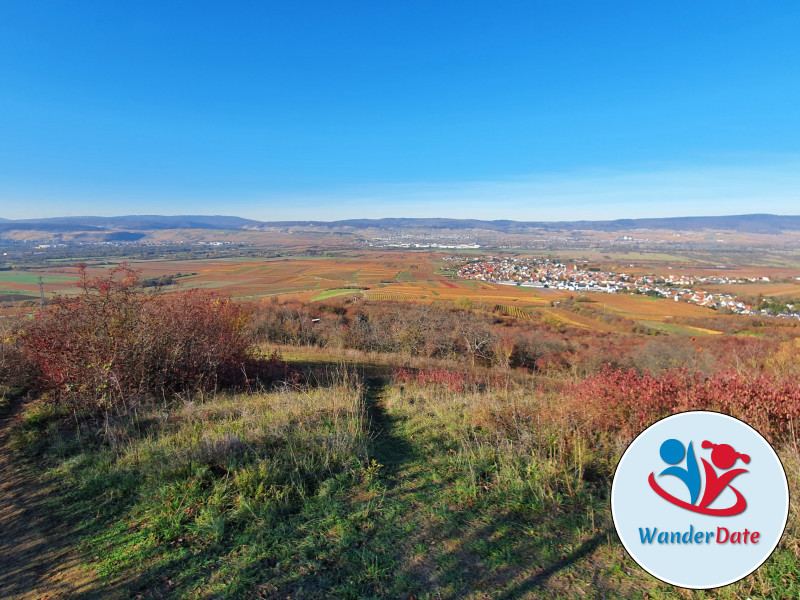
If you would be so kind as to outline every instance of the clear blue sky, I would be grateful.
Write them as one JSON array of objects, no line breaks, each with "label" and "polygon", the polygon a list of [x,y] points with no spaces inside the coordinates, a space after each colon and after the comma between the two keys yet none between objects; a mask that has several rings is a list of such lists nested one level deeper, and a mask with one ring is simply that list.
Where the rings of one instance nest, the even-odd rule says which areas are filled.
[{"label": "clear blue sky", "polygon": [[535,219],[604,218],[757,212],[800,214],[800,1],[612,1],[444,2],[440,1],[300,2],[116,2],[1,0],[0,5],[0,216],[10,218],[87,214],[233,214],[260,219],[326,219],[355,217],[424,216]]}]

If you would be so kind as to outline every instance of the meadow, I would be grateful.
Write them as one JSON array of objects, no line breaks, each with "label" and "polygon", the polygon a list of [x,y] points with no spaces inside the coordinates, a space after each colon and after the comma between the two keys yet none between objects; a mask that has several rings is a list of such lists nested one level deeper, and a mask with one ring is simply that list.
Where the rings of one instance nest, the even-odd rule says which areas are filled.
[{"label": "meadow", "polygon": [[[615,535],[609,512],[609,486],[617,460],[636,432],[665,415],[692,408],[718,409],[748,421],[773,442],[782,459],[795,496],[800,484],[800,461],[794,424],[800,416],[800,331],[794,322],[724,315],[696,306],[629,295],[576,297],[567,293],[452,280],[441,262],[414,254],[388,254],[378,262],[340,258],[171,264],[143,271],[146,277],[183,273],[220,287],[141,288],[134,270],[90,268],[74,277],[83,284],[80,295],[65,295],[32,318],[24,311],[0,320],[0,367],[3,457],[27,469],[10,502],[29,486],[48,490],[29,501],[25,518],[50,528],[61,552],[74,559],[49,597],[96,598],[401,598],[429,599],[592,598],[794,598],[799,596],[800,515],[794,506],[782,543],[761,569],[734,585],[705,592],[681,590],[656,581],[629,559]],[[228,295],[236,286],[305,285],[318,276],[322,286],[268,297],[231,300]],[[4,575],[0,583],[19,598],[37,597],[25,580]]]}]

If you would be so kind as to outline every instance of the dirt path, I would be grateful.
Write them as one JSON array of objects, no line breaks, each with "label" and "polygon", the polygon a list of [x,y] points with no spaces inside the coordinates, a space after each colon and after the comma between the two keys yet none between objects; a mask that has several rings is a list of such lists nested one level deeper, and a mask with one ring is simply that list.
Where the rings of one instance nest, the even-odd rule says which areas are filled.
[{"label": "dirt path", "polygon": [[67,533],[50,520],[42,501],[48,491],[35,482],[15,464],[8,446],[8,436],[11,422],[19,408],[4,411],[0,416],[0,599],[29,600],[53,600],[65,598],[91,597],[94,578],[89,570],[81,566],[79,558],[68,543]]}]

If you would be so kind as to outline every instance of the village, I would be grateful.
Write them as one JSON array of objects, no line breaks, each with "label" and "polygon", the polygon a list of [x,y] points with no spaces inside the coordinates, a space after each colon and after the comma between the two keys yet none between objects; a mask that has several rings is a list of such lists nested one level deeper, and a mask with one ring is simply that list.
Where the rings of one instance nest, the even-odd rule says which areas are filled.
[{"label": "village", "polygon": [[456,274],[462,278],[506,285],[540,288],[547,288],[579,292],[629,293],[663,297],[678,302],[686,302],[717,310],[725,310],[742,315],[759,315],[800,319],[800,311],[792,304],[787,304],[784,310],[759,309],[731,294],[707,292],[697,288],[705,284],[739,284],[771,281],[768,277],[740,278],[716,275],[698,276],[685,274],[664,276],[652,275],[633,275],[552,261],[548,259],[537,259],[498,257],[490,257],[483,260],[472,261],[460,268]]}]

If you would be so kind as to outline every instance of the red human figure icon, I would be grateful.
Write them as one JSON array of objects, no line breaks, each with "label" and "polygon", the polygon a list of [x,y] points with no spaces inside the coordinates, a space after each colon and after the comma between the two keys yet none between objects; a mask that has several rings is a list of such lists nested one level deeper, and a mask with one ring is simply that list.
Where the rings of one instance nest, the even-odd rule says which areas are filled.
[{"label": "red human figure icon", "polygon": [[[736,476],[749,471],[740,468],[725,472],[718,476],[715,470],[705,459],[701,459],[704,467],[706,484],[704,494],[699,506],[703,508],[708,507],[732,481]],[[750,461],[750,457],[746,454],[738,453],[729,444],[714,444],[709,441],[703,441],[701,447],[705,449],[713,448],[711,455],[712,463],[718,468],[723,470],[731,468],[739,458],[747,465]],[[732,509],[739,509],[730,514],[738,514],[746,508],[746,501],[739,491],[730,485],[731,490],[736,494],[737,502]]]}]

